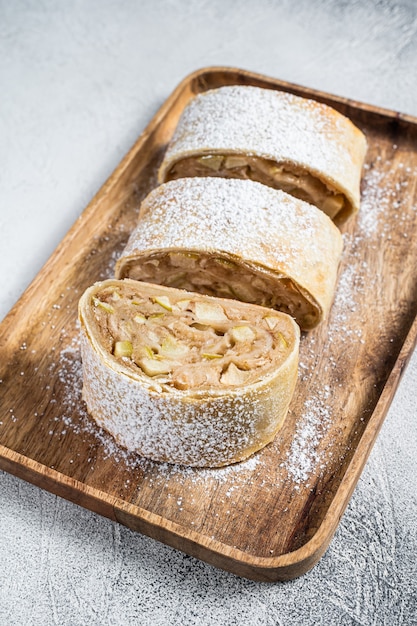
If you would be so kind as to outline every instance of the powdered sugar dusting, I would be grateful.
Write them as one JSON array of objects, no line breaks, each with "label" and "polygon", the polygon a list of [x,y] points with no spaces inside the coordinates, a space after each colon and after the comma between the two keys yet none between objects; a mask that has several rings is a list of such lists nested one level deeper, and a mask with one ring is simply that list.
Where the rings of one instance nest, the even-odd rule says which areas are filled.
[{"label": "powdered sugar dusting", "polygon": [[346,264],[340,275],[338,280],[332,312],[332,322],[328,330],[328,334],[327,338],[329,342],[336,341],[340,343],[348,343],[350,346],[353,341],[357,340],[363,342],[362,333],[362,328],[357,326],[357,324],[352,324],[352,320],[359,310],[358,304],[365,289],[363,273],[368,268],[364,261],[359,267],[355,264]]},{"label": "powdered sugar dusting", "polygon": [[[143,459],[137,455],[132,454],[117,444],[111,436],[102,429],[98,427],[88,414],[82,399],[83,377],[83,367],[81,359],[79,325],[77,322],[76,331],[70,344],[62,349],[59,356],[59,364],[58,377],[63,386],[64,391],[62,395],[62,415],[60,419],[66,427],[81,437],[88,434],[94,436],[100,444],[103,452],[103,459],[111,458],[118,463],[122,463],[131,470],[143,463]],[[60,431],[59,435],[65,435],[65,431]],[[75,412],[77,419],[72,418]]]},{"label": "powdered sugar dusting", "polygon": [[[138,227],[132,235],[123,255],[127,256],[137,249],[154,249],[162,245],[166,247],[184,247],[207,249],[214,248],[229,252],[247,251],[249,258],[262,262],[269,262],[276,266],[290,261],[293,256],[307,250],[311,264],[323,262],[324,252],[332,238],[339,241],[337,230],[328,217],[316,208],[281,191],[272,189],[253,181],[216,178],[191,178],[171,181],[157,188],[145,199]],[[283,230],[286,237],[280,237],[280,243],[276,245],[277,237]],[[298,236],[302,231],[303,237]]]},{"label": "powdered sugar dusting", "polygon": [[408,224],[417,207],[413,207],[411,213],[403,210],[402,205],[403,196],[417,172],[401,163],[395,165],[392,161],[384,160],[378,155],[372,168],[368,165],[364,165],[363,191],[360,212],[358,218],[358,227],[357,238],[373,238],[377,232],[381,238],[390,240],[394,224],[396,232],[402,232],[403,236],[407,237]]},{"label": "powdered sugar dusting", "polygon": [[243,265],[255,266],[262,271],[269,271],[280,277],[287,276],[303,288],[326,312],[333,293],[342,245],[341,233],[328,217],[320,210],[285,193],[253,181],[216,178],[190,178],[171,181],[151,192],[142,204],[141,215],[138,225],[132,234],[119,262],[119,275],[123,275],[123,264],[155,251],[177,249],[211,253],[227,253]]},{"label": "powdered sugar dusting", "polygon": [[306,485],[318,466],[325,467],[325,456],[328,452],[319,451],[319,446],[322,439],[327,432],[331,425],[331,413],[328,406],[328,400],[330,396],[330,387],[325,387],[321,394],[316,397],[311,397],[307,399],[304,405],[302,414],[297,423],[289,454],[284,464],[291,477],[296,484],[305,483]]},{"label": "powdered sugar dusting", "polygon": [[218,88],[196,96],[185,109],[169,147],[161,170],[167,169],[174,160],[205,149],[229,152],[238,152],[273,159],[279,162],[293,162],[313,172],[324,173],[324,177],[333,181],[358,203],[359,193],[360,169],[357,165],[365,151],[366,143],[363,136],[348,119],[323,104],[287,93],[250,86],[236,86]]}]

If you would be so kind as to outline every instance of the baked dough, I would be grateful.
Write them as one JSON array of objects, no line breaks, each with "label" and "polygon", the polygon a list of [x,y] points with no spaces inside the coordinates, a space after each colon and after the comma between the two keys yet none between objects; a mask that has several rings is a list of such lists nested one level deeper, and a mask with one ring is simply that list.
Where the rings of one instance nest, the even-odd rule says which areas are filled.
[{"label": "baked dough", "polygon": [[264,308],[235,301],[205,296],[176,289],[133,281],[111,279],[96,284],[86,290],[79,302],[83,372],[83,396],[89,412],[96,422],[113,436],[121,446],[150,459],[199,467],[216,467],[243,460],[272,441],[283,423],[296,384],[299,346],[299,328],[290,316]]},{"label": "baked dough", "polygon": [[332,108],[319,102],[278,91],[249,86],[226,86],[197,95],[185,107],[159,170],[159,182],[190,176],[219,176],[231,178],[248,178],[283,190],[320,208],[340,225],[359,208],[361,173],[367,145],[364,134],[347,118]]},{"label": "baked dough", "polygon": [[234,298],[285,312],[293,316],[303,330],[311,329],[327,316],[333,300],[342,246],[342,235],[330,218],[317,208],[282,192],[253,181],[207,177],[178,179],[161,185],[150,192],[141,205],[138,223],[116,265],[116,278],[129,278],[181,288],[218,297]]}]

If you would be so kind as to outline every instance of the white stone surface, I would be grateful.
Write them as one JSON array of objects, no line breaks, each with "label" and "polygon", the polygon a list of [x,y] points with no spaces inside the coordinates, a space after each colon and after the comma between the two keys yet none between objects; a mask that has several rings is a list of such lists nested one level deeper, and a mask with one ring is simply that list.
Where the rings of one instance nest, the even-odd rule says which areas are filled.
[{"label": "white stone surface", "polygon": [[[207,65],[225,65],[245,68],[318,89],[417,115],[417,3],[413,0],[257,0],[85,0],[54,1],[50,0],[0,0],[0,319],[8,311],[170,92],[189,72]],[[285,584],[260,584],[227,574],[42,491],[7,474],[0,473],[0,626],[169,625],[328,626],[333,625],[392,626],[417,624],[417,500],[416,477],[417,426],[416,421],[417,356],[413,356],[368,463],[330,548],[315,569],[303,577]]]}]

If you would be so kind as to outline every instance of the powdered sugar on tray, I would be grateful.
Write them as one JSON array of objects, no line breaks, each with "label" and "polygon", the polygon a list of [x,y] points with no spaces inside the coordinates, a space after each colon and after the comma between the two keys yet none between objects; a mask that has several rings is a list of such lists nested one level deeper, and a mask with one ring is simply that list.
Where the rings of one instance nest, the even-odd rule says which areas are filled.
[{"label": "powdered sugar on tray", "polygon": [[[81,436],[85,434],[93,435],[103,447],[105,459],[111,457],[118,462],[123,462],[133,468],[141,459],[130,454],[117,445],[111,437],[101,429],[91,420],[81,399],[83,382],[83,370],[80,349],[80,335],[76,332],[70,344],[61,350],[59,360],[59,380],[63,385],[64,391],[62,399],[62,406],[63,414],[61,418],[66,427],[71,429],[77,434]],[[75,409],[77,413],[77,422],[72,417]],[[80,329],[77,322],[77,331]],[[64,430],[59,434],[65,434]]]},{"label": "powdered sugar on tray", "polygon": [[322,470],[325,466],[324,455],[318,451],[319,444],[331,425],[331,413],[328,407],[327,401],[330,395],[330,388],[326,386],[319,396],[307,399],[304,405],[303,412],[297,423],[295,432],[287,460],[281,465],[286,467],[288,473],[296,484],[307,483],[312,474],[316,471],[318,467]]},{"label": "powdered sugar on tray", "polygon": [[[358,241],[364,238],[371,239],[377,232],[380,237],[390,239],[394,223],[397,230],[407,237],[407,225],[411,214],[402,209],[402,195],[407,189],[413,173],[410,167],[406,167],[401,163],[395,166],[389,161],[383,161],[379,155],[375,160],[375,164],[372,169],[365,163],[364,170],[363,189],[360,212],[358,216],[356,237]],[[403,173],[403,179],[398,180],[399,174]]]}]

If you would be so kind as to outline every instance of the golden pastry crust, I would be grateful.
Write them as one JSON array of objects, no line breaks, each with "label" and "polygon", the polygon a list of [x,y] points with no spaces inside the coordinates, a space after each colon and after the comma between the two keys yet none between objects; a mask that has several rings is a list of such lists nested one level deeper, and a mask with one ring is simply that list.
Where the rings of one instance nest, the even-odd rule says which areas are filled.
[{"label": "golden pastry crust", "polygon": [[116,265],[116,278],[130,278],[177,287],[210,295],[234,298],[283,311],[293,316],[303,330],[311,329],[327,317],[333,300],[339,263],[342,251],[342,237],[337,227],[322,211],[285,193],[248,180],[213,178],[186,178],[168,182],[151,191],[142,203],[138,223]]},{"label": "golden pastry crust", "polygon": [[159,182],[190,176],[218,176],[234,178],[248,178],[288,192],[319,207],[339,225],[358,210],[360,201],[360,180],[367,144],[364,134],[347,118],[328,106],[318,102],[283,92],[250,86],[226,86],[197,95],[185,107],[159,170]]},{"label": "golden pastry crust", "polygon": [[113,280],[97,283],[85,291],[79,303],[83,372],[83,397],[90,415],[124,447],[152,460],[202,467],[218,467],[243,460],[272,441],[283,424],[296,385],[299,347],[299,328],[288,315],[253,305],[191,293],[176,289],[129,280]]}]

